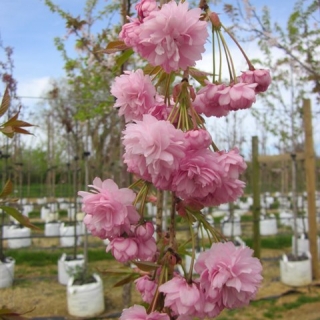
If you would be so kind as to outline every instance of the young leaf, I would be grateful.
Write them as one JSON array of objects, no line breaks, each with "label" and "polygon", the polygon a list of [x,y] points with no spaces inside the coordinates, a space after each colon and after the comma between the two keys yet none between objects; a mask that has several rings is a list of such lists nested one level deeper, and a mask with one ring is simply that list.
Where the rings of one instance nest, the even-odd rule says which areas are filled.
[{"label": "young leaf", "polygon": [[189,72],[192,77],[198,82],[202,85],[204,86],[205,84],[204,80],[208,80],[207,76],[211,75],[212,74],[202,71],[198,70],[194,68],[189,68]]},{"label": "young leaf", "polygon": [[155,270],[161,266],[159,265],[151,262],[143,261],[134,261],[134,263],[139,269],[143,271],[148,272]]},{"label": "young leaf", "polygon": [[102,51],[108,54],[117,52],[122,51],[128,49],[128,48],[123,41],[117,40],[119,41],[113,41],[109,43],[108,44],[105,50]]},{"label": "young leaf", "polygon": [[1,209],[14,218],[21,224],[26,227],[29,228],[36,230],[40,230],[37,226],[33,225],[27,217],[23,215],[16,209],[12,207],[6,206],[0,206],[0,210]]},{"label": "young leaf", "polygon": [[139,279],[139,275],[137,274],[131,274],[129,275],[116,283],[116,284],[113,285],[113,287],[118,287],[123,286],[123,285],[131,282],[137,279],[138,277]]},{"label": "young leaf", "polygon": [[4,114],[5,114],[8,109],[10,105],[10,98],[9,91],[8,87],[6,87],[4,95],[1,103],[0,112],[0,117]]},{"label": "young leaf", "polygon": [[8,180],[5,185],[3,189],[0,194],[0,198],[4,199],[5,198],[7,197],[12,193],[13,189],[13,185],[11,181],[9,180]]},{"label": "young leaf", "polygon": [[132,49],[127,49],[129,50],[125,50],[116,60],[116,63],[119,67],[123,65],[130,57],[134,52]]}]

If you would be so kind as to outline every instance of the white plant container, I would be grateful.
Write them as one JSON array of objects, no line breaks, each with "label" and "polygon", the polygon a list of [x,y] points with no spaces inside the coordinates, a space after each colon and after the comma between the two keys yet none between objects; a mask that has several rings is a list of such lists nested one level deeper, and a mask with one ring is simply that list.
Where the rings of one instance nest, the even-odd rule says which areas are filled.
[{"label": "white plant container", "polygon": [[23,205],[22,214],[28,217],[30,212],[33,211],[33,205],[31,204],[25,204]]},{"label": "white plant container", "polygon": [[68,213],[68,219],[73,220],[74,220],[75,216],[75,208],[73,207],[68,207],[67,211]]},{"label": "white plant container", "polygon": [[277,221],[274,215],[269,215],[271,216],[263,220],[260,220],[260,234],[264,236],[277,234],[278,231],[277,226]]},{"label": "white plant container", "polygon": [[66,202],[61,202],[63,203],[59,203],[59,206],[60,210],[68,210],[68,209],[70,206],[70,204]]},{"label": "white plant container", "polygon": [[291,210],[282,210],[279,215],[280,223],[283,225],[287,226],[291,226],[292,224],[293,218],[293,214]]},{"label": "white plant container", "polygon": [[13,258],[7,257],[6,260],[6,262],[2,263],[0,260],[0,288],[4,288],[11,287],[14,279],[14,273],[15,261]]},{"label": "white plant container", "polygon": [[19,228],[15,226],[11,226],[7,231],[8,239],[8,247],[12,249],[16,248],[29,247],[31,244],[31,240],[30,236],[32,231],[28,228]]},{"label": "white plant container", "polygon": [[48,207],[50,211],[50,212],[54,212],[58,211],[58,203],[50,203],[49,202]]},{"label": "white plant container", "polygon": [[222,221],[222,225],[221,226],[223,235],[227,237],[236,236],[240,236],[242,232],[241,233],[241,228],[240,217],[234,217],[233,222],[225,219]]},{"label": "white plant container", "polygon": [[[307,232],[309,231],[308,220],[308,218],[306,217],[299,217],[296,219],[297,231],[298,233],[302,233]],[[291,226],[294,231],[294,221],[292,218],[291,222]]]},{"label": "white plant container", "polygon": [[59,236],[60,234],[60,228],[61,222],[48,222],[45,224],[45,228],[44,232],[45,236],[51,237],[55,236]]},{"label": "white plant container", "polygon": [[58,261],[58,280],[60,284],[67,285],[69,280],[73,275],[75,270],[78,268],[83,268],[84,266],[84,257],[82,254],[78,254],[76,260],[69,260],[68,261],[66,253],[65,255],[64,253]]},{"label": "white plant container", "polygon": [[[75,242],[74,238],[75,236],[74,232],[75,230],[74,226],[65,226],[64,223],[61,223],[60,228],[60,245],[63,247],[70,247],[74,246],[74,242]],[[78,224],[76,227],[77,243],[77,245],[81,245],[82,241],[82,237],[80,236],[81,232],[80,226]]]},{"label": "white plant container", "polygon": [[44,206],[42,207],[41,208],[41,212],[40,210],[41,215],[41,219],[44,220],[46,220],[48,215],[50,212],[49,208],[48,208]]},{"label": "white plant container", "polygon": [[47,223],[50,222],[59,220],[59,212],[51,212],[49,213],[48,213],[45,220]]},{"label": "white plant container", "polygon": [[93,317],[98,315],[102,313],[105,309],[103,289],[103,284],[101,278],[96,274],[94,274],[95,282],[82,285],[73,285],[74,279],[72,278],[70,279],[67,286],[67,301],[68,313],[72,316],[80,318],[87,317]]},{"label": "white plant container", "polygon": [[289,261],[285,254],[280,261],[280,276],[281,282],[287,285],[296,287],[309,285],[312,281],[312,273],[310,253],[308,253],[308,259],[304,260],[296,261]]},{"label": "white plant container", "polygon": [[[297,248],[297,254],[300,255],[306,252],[310,252],[310,250],[309,239],[305,237],[305,234],[301,234],[297,241],[298,250]],[[319,259],[320,257],[320,238],[318,235],[317,239],[318,255]],[[296,237],[292,236],[292,252],[294,255],[295,251],[295,238]]]}]

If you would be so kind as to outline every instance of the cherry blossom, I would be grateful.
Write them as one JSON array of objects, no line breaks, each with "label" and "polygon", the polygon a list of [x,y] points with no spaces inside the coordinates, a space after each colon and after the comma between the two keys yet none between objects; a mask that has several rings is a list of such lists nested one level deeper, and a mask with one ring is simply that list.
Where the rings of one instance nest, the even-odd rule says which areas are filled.
[{"label": "cherry blossom", "polygon": [[246,305],[254,298],[261,283],[262,279],[261,273],[262,267],[259,259],[252,257],[253,250],[245,246],[237,247],[231,242],[224,243],[214,243],[209,250],[200,253],[199,257],[195,264],[195,271],[200,274],[200,286],[205,292],[205,296],[210,298],[220,306],[228,308],[237,308]]},{"label": "cherry blossom", "polygon": [[270,71],[265,69],[256,69],[252,71],[250,70],[246,71],[241,74],[240,79],[242,82],[250,84],[255,83],[257,83],[257,86],[255,88],[255,92],[258,93],[265,92],[268,88],[271,82],[271,78]]},{"label": "cherry blossom", "polygon": [[124,115],[126,122],[133,120],[141,120],[143,115],[144,114],[148,113],[149,109],[155,104],[155,99],[156,91],[153,85],[149,76],[144,74],[142,70],[139,69],[134,72],[126,71],[122,76],[116,77],[114,82],[111,87],[111,93],[116,97],[116,101],[114,105],[115,108],[119,108],[119,114],[120,116]]},{"label": "cherry blossom", "polygon": [[140,40],[137,50],[140,55],[149,61],[149,63],[155,66],[161,66],[167,73],[180,69],[184,70],[190,66],[194,66],[196,61],[202,58],[201,54],[205,51],[204,45],[208,36],[207,27],[207,22],[199,20],[200,16],[201,10],[197,8],[189,10],[187,1],[177,3],[173,0],[168,3],[163,5],[160,10],[151,12],[141,25],[139,34]]}]

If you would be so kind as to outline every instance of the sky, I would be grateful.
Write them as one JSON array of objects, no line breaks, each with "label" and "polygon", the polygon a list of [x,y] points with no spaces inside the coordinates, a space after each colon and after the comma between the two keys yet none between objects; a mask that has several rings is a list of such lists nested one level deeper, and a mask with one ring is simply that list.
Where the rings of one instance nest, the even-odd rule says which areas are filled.
[{"label": "sky", "polygon": [[[51,12],[45,4],[43,0],[0,0],[0,33],[1,39],[4,45],[13,47],[14,51],[14,75],[18,82],[18,95],[25,98],[22,99],[23,104],[32,109],[40,108],[38,103],[42,100],[36,98],[44,96],[44,92],[49,89],[48,85],[51,79],[58,79],[64,76],[63,63],[64,63],[60,53],[56,48],[53,41],[54,37],[62,37],[66,35],[65,22],[56,14]],[[252,0],[252,4],[260,11],[265,4],[270,8],[273,19],[283,25],[287,21],[287,17],[293,6],[295,0]],[[75,16],[81,15],[85,0],[55,0],[54,2]],[[253,55],[258,53],[256,43],[245,44],[245,49]],[[204,68],[208,68],[210,61],[205,57],[198,65]],[[256,128],[252,121],[251,125],[245,128],[250,136],[250,127],[254,133]],[[223,19],[222,10],[219,6],[216,11],[221,14],[221,19]],[[102,4],[118,0],[100,0]],[[0,86],[0,95],[3,90]],[[214,11],[214,5],[210,8]],[[74,50],[71,46],[69,50]]]}]

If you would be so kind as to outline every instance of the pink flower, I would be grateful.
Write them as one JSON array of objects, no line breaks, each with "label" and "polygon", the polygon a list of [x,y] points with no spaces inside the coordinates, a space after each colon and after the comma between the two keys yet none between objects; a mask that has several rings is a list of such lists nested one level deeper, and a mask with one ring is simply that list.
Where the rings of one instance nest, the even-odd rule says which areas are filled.
[{"label": "pink flower", "polygon": [[185,133],[185,138],[187,141],[190,149],[196,150],[208,148],[212,142],[212,140],[211,136],[207,130],[203,129],[196,129],[194,130],[190,130]]},{"label": "pink flower", "polygon": [[142,240],[147,240],[153,237],[154,232],[155,232],[153,224],[150,222],[146,222],[145,224],[139,225],[140,226],[136,227],[135,232],[136,237],[141,239]]},{"label": "pink flower", "polygon": [[135,280],[136,289],[138,290],[142,297],[142,299],[144,302],[151,303],[155,293],[156,292],[157,284],[153,279],[152,281],[148,275],[145,275]]},{"label": "pink flower", "polygon": [[254,71],[249,70],[242,73],[240,77],[241,81],[248,84],[257,83],[257,85],[255,88],[255,92],[258,93],[265,92],[268,88],[271,82],[270,70],[261,69],[257,69],[259,70],[252,70]]},{"label": "pink flower", "polygon": [[144,114],[148,113],[149,109],[155,104],[155,97],[156,91],[153,85],[149,76],[144,74],[142,70],[138,68],[135,72],[127,71],[122,75],[118,77],[116,77],[114,82],[111,87],[111,94],[115,96],[117,100],[114,105],[115,108],[119,106],[119,116],[124,115],[126,123],[132,120],[141,120],[143,115]]},{"label": "pink flower", "polygon": [[218,154],[213,152],[208,149],[201,149],[199,150],[191,150],[187,152],[185,157],[181,160],[179,169],[174,176],[172,184],[172,188],[176,193],[177,196],[183,199],[196,198],[201,198],[205,197],[221,185],[221,180],[224,175],[223,168],[218,163]]},{"label": "pink flower", "polygon": [[137,223],[140,217],[132,204],[135,198],[135,193],[131,190],[127,188],[119,189],[116,183],[110,179],[102,181],[100,178],[95,178],[92,185],[88,186],[92,188],[91,192],[79,191],[78,194],[83,197],[83,201],[82,210],[87,214],[84,220],[84,222],[90,231],[95,235],[103,239],[110,237],[116,237],[126,230],[130,230],[130,224],[134,224]]},{"label": "pink flower", "polygon": [[138,16],[140,21],[143,21],[143,19],[149,16],[152,11],[159,11],[156,0],[141,0],[140,2],[136,4],[135,9],[137,10]]},{"label": "pink flower", "polygon": [[122,26],[122,29],[119,35],[119,38],[124,41],[125,44],[129,47],[135,48],[138,44],[140,40],[139,36],[141,23],[140,23],[139,19],[129,18],[131,22],[127,23]]},{"label": "pink flower", "polygon": [[164,305],[172,310],[173,315],[196,315],[198,311],[202,309],[202,302],[200,298],[200,293],[199,288],[195,282],[189,284],[186,279],[180,276],[175,276],[170,280],[159,287],[159,291],[165,293],[165,300]]},{"label": "pink flower", "polygon": [[155,99],[155,104],[149,109],[148,114],[150,114],[159,120],[167,120],[169,114],[172,108],[166,105],[164,101],[164,97],[160,95],[156,94]]},{"label": "pink flower", "polygon": [[218,162],[224,169],[228,177],[234,179],[238,179],[240,174],[247,168],[247,166],[243,158],[239,153],[239,151],[236,147],[228,152],[222,151],[219,152]]},{"label": "pink flower", "polygon": [[124,309],[119,319],[120,320],[170,320],[170,319],[168,315],[164,313],[160,313],[156,311],[152,312],[149,314],[147,314],[146,309],[142,306],[138,305],[134,305],[134,306],[127,309]]},{"label": "pink flower", "polygon": [[221,181],[221,185],[211,192],[205,197],[201,198],[194,199],[198,201],[204,206],[208,206],[209,207],[214,206],[218,206],[221,204],[235,201],[241,196],[243,195],[243,191],[245,187],[245,184],[242,180],[232,179],[225,177]]},{"label": "pink flower", "polygon": [[221,92],[227,87],[223,84],[218,84],[220,85],[213,84],[207,81],[205,87],[199,90],[193,103],[193,106],[198,113],[206,115],[208,117],[214,116],[216,117],[220,117],[228,115],[229,111],[228,105],[221,105],[219,101],[221,94]]},{"label": "pink flower", "polygon": [[114,238],[108,245],[106,249],[107,252],[111,250],[112,254],[117,261],[122,262],[124,263],[137,258],[138,252],[138,247],[137,242],[135,238],[127,238],[117,237],[119,238]]},{"label": "pink flower", "polygon": [[134,124],[128,124],[124,131],[123,142],[125,148],[124,161],[128,166],[128,170],[136,174],[147,181],[151,180],[156,187],[162,189],[169,189],[171,185],[173,174],[179,167],[179,162],[185,155],[186,144],[183,131],[176,129],[169,121],[159,121],[154,117],[150,115],[144,115],[142,121],[138,121]]},{"label": "pink flower", "polygon": [[188,10],[188,2],[179,2],[178,5],[175,1],[171,1],[163,5],[159,11],[152,11],[141,25],[140,42],[137,48],[138,53],[148,60],[150,64],[156,66],[160,65],[167,73],[181,69],[185,70],[188,66],[194,66],[196,61],[201,59],[201,55],[205,50],[204,45],[208,36],[207,27],[207,23],[199,20],[201,12],[199,8]]},{"label": "pink flower", "polygon": [[225,243],[214,243],[208,251],[201,253],[195,265],[196,272],[200,274],[200,286],[205,292],[205,296],[219,305],[228,308],[237,308],[248,304],[254,297],[262,280],[261,272],[262,268],[260,261],[252,256],[253,251],[247,247],[237,247],[230,241]]},{"label": "pink flower", "polygon": [[155,238],[152,237],[147,240],[144,240],[140,238],[137,238],[138,250],[137,258],[144,261],[153,261],[155,256],[157,252],[157,247],[156,243]]},{"label": "pink flower", "polygon": [[256,100],[255,95],[255,87],[258,85],[255,83],[251,84],[243,83],[237,83],[237,84],[230,86],[225,87],[220,93],[219,99],[218,101],[221,106],[224,106],[231,110],[235,111],[241,109],[246,109],[251,107]]}]

